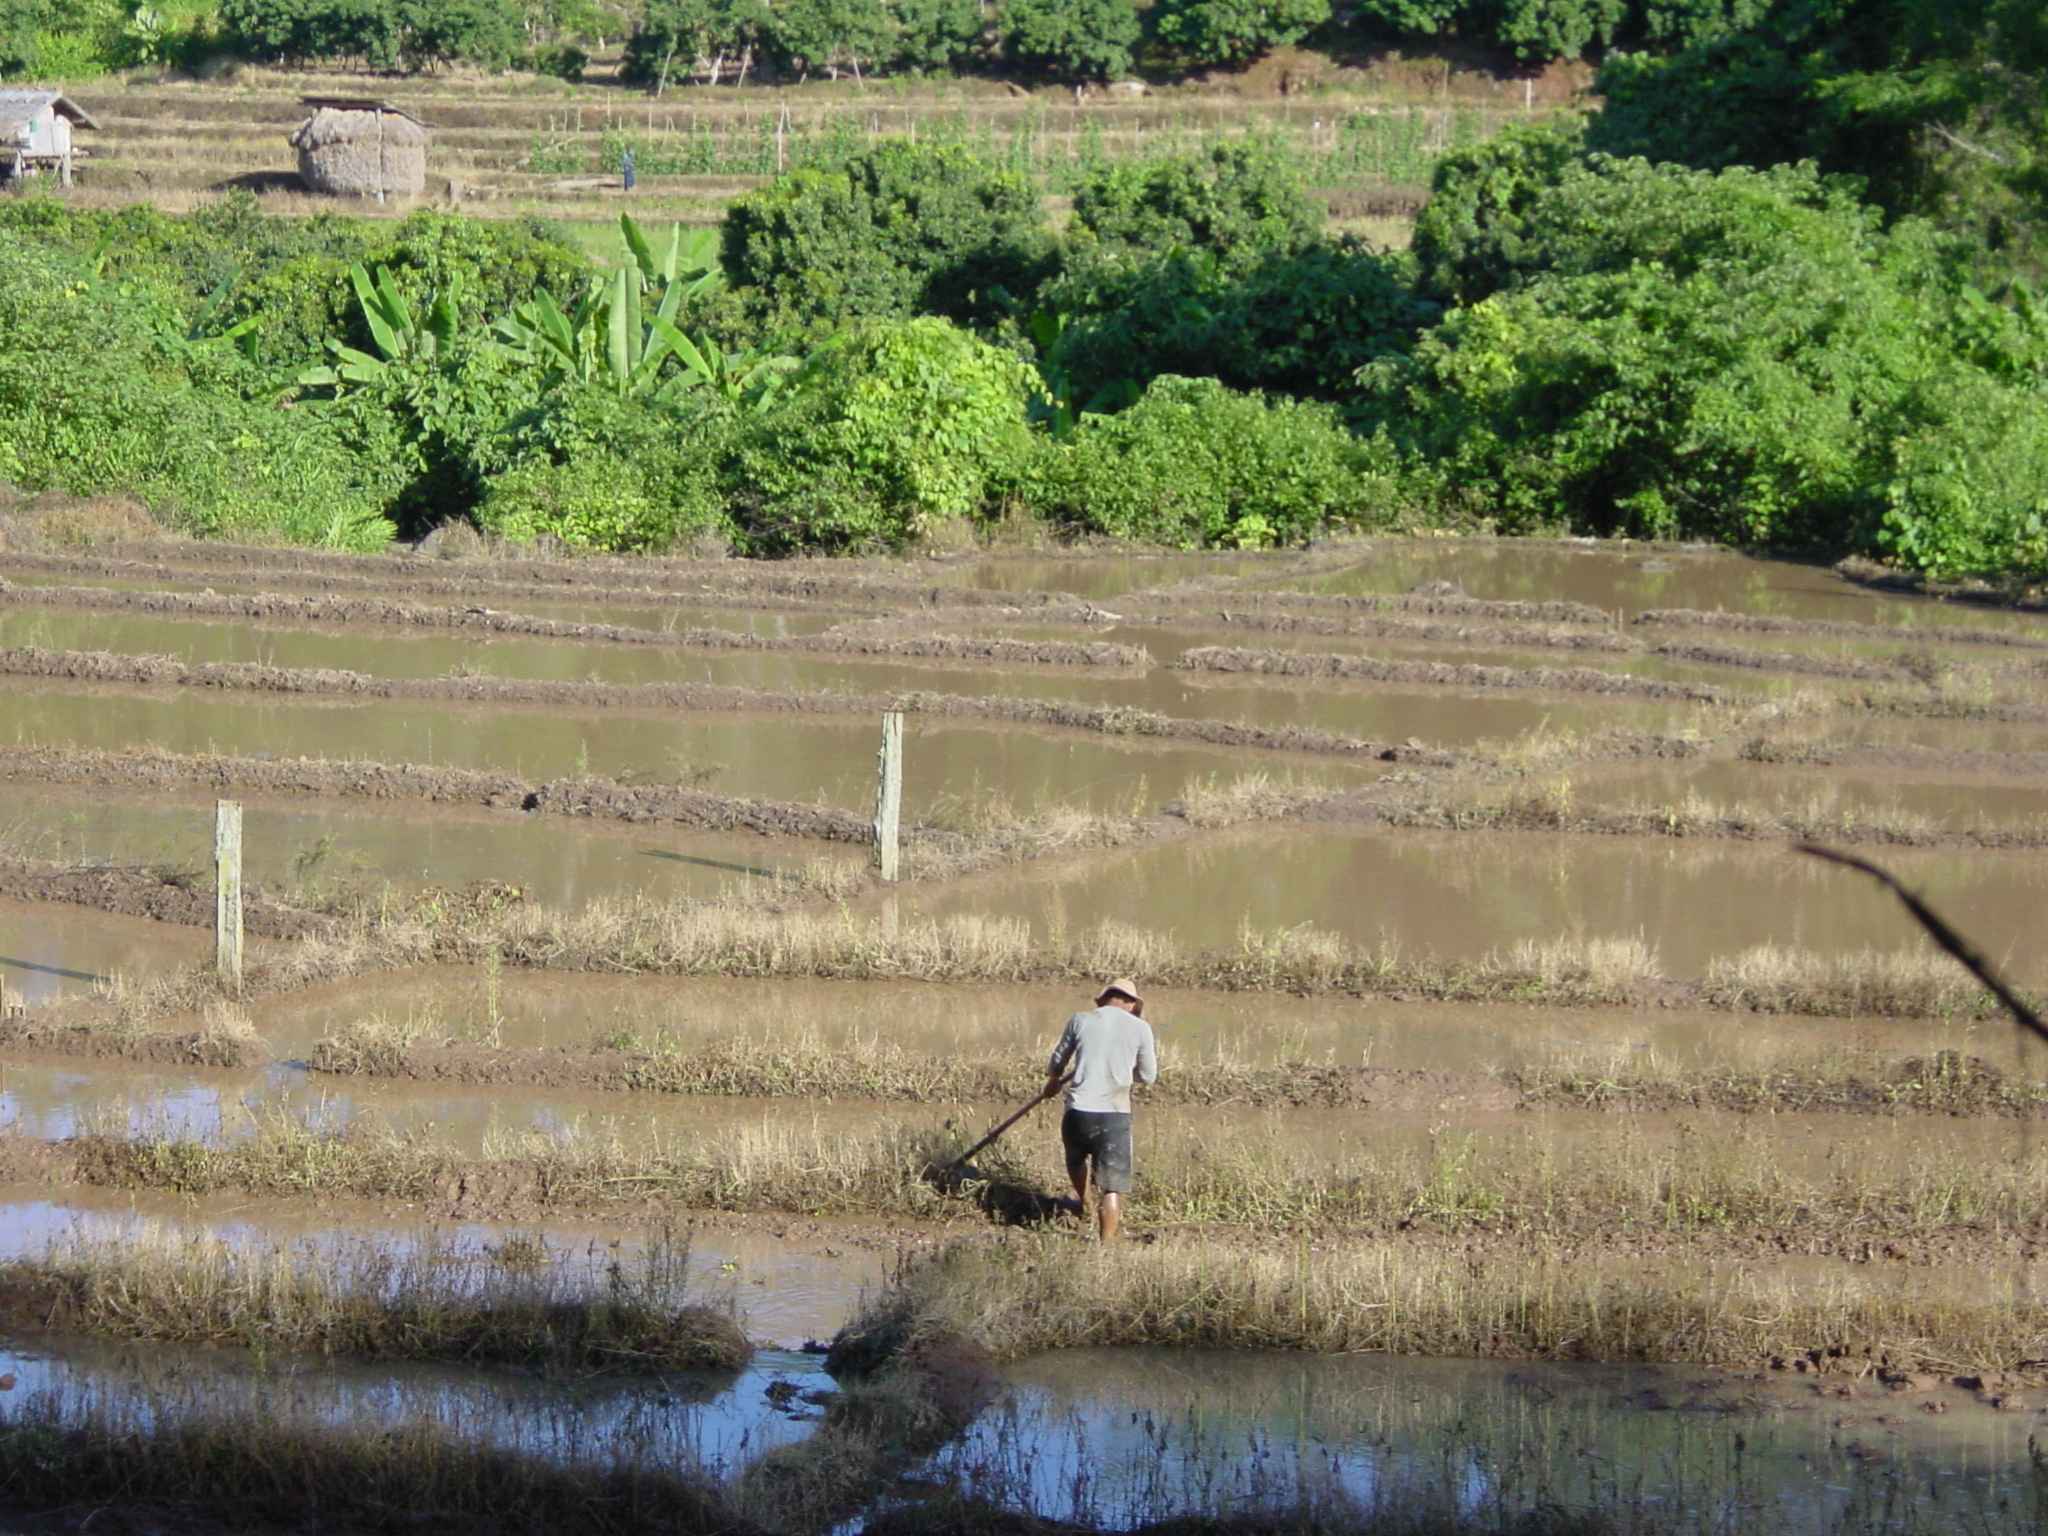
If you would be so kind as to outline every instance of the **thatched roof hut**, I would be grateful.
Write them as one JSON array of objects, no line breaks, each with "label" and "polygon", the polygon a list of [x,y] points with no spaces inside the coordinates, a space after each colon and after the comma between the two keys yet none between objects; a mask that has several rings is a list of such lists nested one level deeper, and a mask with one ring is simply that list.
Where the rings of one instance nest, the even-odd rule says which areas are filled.
[{"label": "thatched roof hut", "polygon": [[304,97],[302,103],[315,109],[288,141],[298,152],[300,175],[310,190],[334,195],[375,197],[381,202],[388,196],[414,197],[423,192],[429,129],[419,118],[388,102],[367,98]]}]

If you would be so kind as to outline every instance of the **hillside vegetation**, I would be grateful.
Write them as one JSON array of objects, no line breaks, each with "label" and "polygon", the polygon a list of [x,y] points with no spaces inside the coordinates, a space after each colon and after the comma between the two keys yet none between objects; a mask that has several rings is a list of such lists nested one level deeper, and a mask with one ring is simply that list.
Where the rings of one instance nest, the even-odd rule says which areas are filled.
[{"label": "hillside vegetation", "polygon": [[1326,529],[1440,525],[1689,538],[1878,555],[1932,576],[2031,580],[2048,560],[2048,326],[2032,284],[2041,263],[2046,22],[2032,4],[1783,3],[1675,52],[1611,52],[1598,75],[1601,110],[1517,127],[1439,158],[1411,252],[1394,254],[1329,231],[1298,156],[1236,136],[1171,153],[1075,164],[1067,218],[1048,222],[1042,178],[964,142],[903,139],[824,147],[726,209],[718,265],[697,270],[668,233],[623,220],[620,253],[600,271],[554,228],[421,212],[398,224],[264,217],[245,200],[181,217],[29,199],[0,208],[8,344],[0,360],[0,475],[27,489],[131,494],[180,527],[366,545],[461,515],[509,537],[624,550],[714,543],[754,553],[889,548],[1022,519],[1064,533],[1234,547],[1299,541]]}]

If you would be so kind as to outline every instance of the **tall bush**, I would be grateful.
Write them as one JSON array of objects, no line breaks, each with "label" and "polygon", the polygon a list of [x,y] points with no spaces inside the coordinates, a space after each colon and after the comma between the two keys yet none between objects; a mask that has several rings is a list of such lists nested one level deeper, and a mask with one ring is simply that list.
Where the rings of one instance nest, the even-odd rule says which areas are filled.
[{"label": "tall bush", "polygon": [[1257,547],[1302,541],[1333,526],[1362,526],[1383,517],[1392,497],[1381,453],[1351,437],[1331,407],[1230,391],[1214,380],[1171,377],[1157,378],[1134,407],[1114,416],[1084,418],[1068,442],[1041,445],[1018,491],[1023,503],[1057,526],[1175,546]]},{"label": "tall bush", "polygon": [[777,554],[807,547],[844,550],[895,546],[944,519],[975,515],[1014,478],[1030,446],[1024,404],[1035,383],[1023,362],[938,318],[861,323],[810,365],[807,375],[752,424],[733,463],[728,491],[738,532],[752,551]]},{"label": "tall bush", "polygon": [[835,169],[805,168],[731,204],[723,228],[722,259],[728,279],[760,320],[769,325],[806,325],[925,313],[967,320],[999,313],[1001,293],[1030,287],[1040,246],[1036,191],[1023,176],[991,168],[964,148],[887,140]]}]

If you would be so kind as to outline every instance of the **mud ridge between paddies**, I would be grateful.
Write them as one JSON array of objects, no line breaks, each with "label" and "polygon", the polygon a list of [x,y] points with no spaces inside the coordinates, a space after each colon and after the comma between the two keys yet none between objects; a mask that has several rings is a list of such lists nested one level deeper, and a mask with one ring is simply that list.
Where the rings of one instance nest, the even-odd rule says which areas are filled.
[{"label": "mud ridge between paddies", "polygon": [[[119,751],[0,745],[0,780],[154,790],[205,789],[297,796],[306,795],[520,810],[547,815],[609,819],[633,823],[659,822],[716,830],[842,842],[873,842],[872,826],[866,819],[827,806],[763,801],[659,784],[631,785],[600,777],[531,781],[498,771],[372,762],[174,754],[147,749]],[[53,895],[29,899],[69,899]],[[137,915],[163,915],[137,909]]]},{"label": "mud ridge between paddies", "polygon": [[[1355,1067],[1305,1060],[1261,1064],[1216,1060],[1180,1062],[1143,1096],[1149,1108],[1190,1105],[1262,1108],[1332,1108],[1375,1112],[1492,1113],[1542,1106],[1652,1113],[1707,1109],[1752,1113],[1927,1113],[1953,1117],[2039,1115],[2048,1111],[2048,1086],[1953,1050],[1920,1056],[1839,1055],[1785,1068],[1680,1070],[1654,1075],[1533,1067],[1486,1072]],[[1011,1058],[920,1055],[876,1041],[851,1050],[801,1043],[781,1047],[734,1039],[697,1050],[484,1044],[473,1040],[421,1038],[406,1027],[370,1021],[317,1042],[305,1065],[314,1072],[418,1082],[635,1093],[927,1103],[1019,1103],[1042,1087],[1042,1076]],[[116,1056],[81,1029],[44,1029],[19,1021],[0,1031],[0,1049],[57,1055]],[[148,1061],[229,1056],[231,1045],[204,1032],[129,1035]],[[220,1065],[261,1066],[254,1056]]]},{"label": "mud ridge between paddies", "polygon": [[1826,620],[1803,619],[1717,610],[1670,609],[1641,611],[1632,622],[1639,626],[1708,629],[1737,633],[1782,635],[1790,637],[1871,640],[1917,645],[1971,645],[2029,649],[2048,649],[2048,635],[1987,626],[1900,626]]},{"label": "mud ridge between paddies", "polygon": [[1317,730],[1165,716],[1129,707],[994,696],[973,697],[912,690],[893,693],[775,692],[712,684],[619,684],[466,677],[387,679],[344,670],[280,668],[251,663],[190,664],[162,655],[51,650],[32,646],[0,649],[0,674],[94,684],[210,688],[224,693],[285,694],[609,711],[639,709],[672,717],[677,712],[785,714],[869,717],[891,710],[931,717],[1080,730],[1104,734],[1442,766],[1461,760],[1457,753],[1416,744],[1392,745]]},{"label": "mud ridge between paddies", "polygon": [[[0,854],[0,898],[66,904],[186,926],[211,926],[215,920],[214,893],[153,868],[134,866],[81,866]],[[253,897],[243,902],[244,930],[267,939],[295,939],[324,930],[329,921],[319,914]]]},{"label": "mud ridge between paddies", "polygon": [[1643,677],[1591,668],[1513,668],[1475,664],[1389,659],[1330,653],[1255,650],[1210,646],[1185,651],[1174,664],[1179,669],[1264,677],[1336,679],[1393,684],[1614,695],[1699,702],[1723,702],[1734,696],[1729,690],[1713,685]]},{"label": "mud ridge between paddies", "polygon": [[898,661],[967,661],[1125,669],[1150,666],[1151,658],[1143,648],[1106,642],[1030,641],[999,637],[928,634],[897,638],[840,632],[798,637],[768,637],[724,629],[663,630],[560,620],[474,608],[432,607],[409,602],[360,598],[299,597],[272,593],[235,594],[167,592],[65,587],[27,587],[0,582],[0,604],[188,616],[426,628],[575,641],[705,650],[819,654]]}]

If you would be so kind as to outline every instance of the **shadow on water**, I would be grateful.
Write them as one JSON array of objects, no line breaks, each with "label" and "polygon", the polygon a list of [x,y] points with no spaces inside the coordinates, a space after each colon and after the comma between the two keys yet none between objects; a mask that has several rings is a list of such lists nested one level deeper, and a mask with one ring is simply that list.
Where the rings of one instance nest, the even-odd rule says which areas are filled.
[{"label": "shadow on water", "polygon": [[98,973],[48,965],[14,957],[0,955],[0,971],[23,971],[93,984],[108,984],[111,978]]},{"label": "shadow on water", "polygon": [[677,853],[662,849],[644,848],[639,851],[643,856],[691,866],[773,880],[790,880],[796,877],[785,871],[757,867],[726,861]]}]

